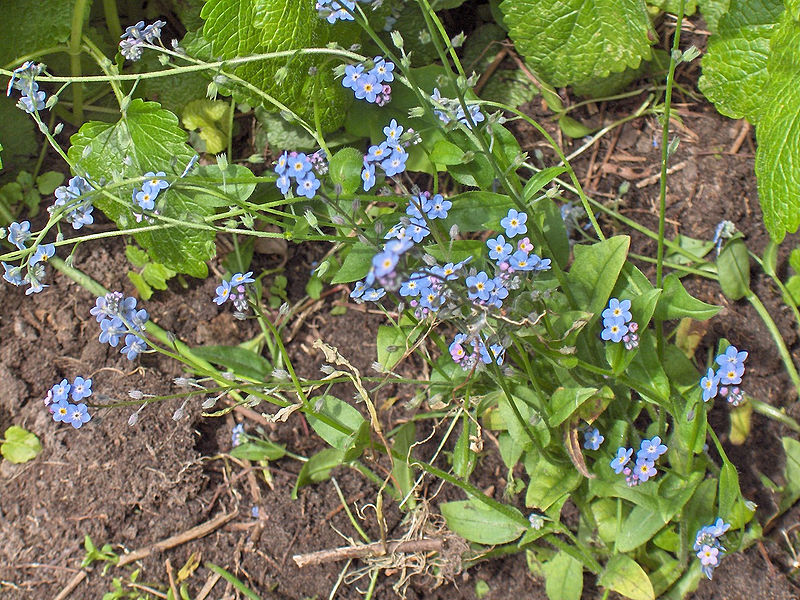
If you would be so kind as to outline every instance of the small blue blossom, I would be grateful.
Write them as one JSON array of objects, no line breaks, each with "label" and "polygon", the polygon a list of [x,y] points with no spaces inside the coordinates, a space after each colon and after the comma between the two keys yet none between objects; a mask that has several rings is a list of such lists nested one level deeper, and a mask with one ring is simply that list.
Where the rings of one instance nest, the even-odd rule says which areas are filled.
[{"label": "small blue blossom", "polygon": [[375,165],[364,162],[364,167],[361,173],[361,177],[363,182],[363,187],[364,191],[368,191],[374,186],[376,182],[375,169]]},{"label": "small blue blossom", "polygon": [[507,242],[502,235],[499,235],[495,238],[487,240],[487,245],[490,250],[489,255],[490,258],[497,261],[504,261],[511,255],[513,248],[511,244]]},{"label": "small blue blossom", "polygon": [[620,301],[616,298],[611,298],[607,307],[602,313],[603,320],[610,319],[619,318],[621,317],[626,324],[632,320],[632,316],[630,312],[631,303],[628,299]]},{"label": "small blue blossom", "polygon": [[380,288],[374,289],[375,288],[370,288],[364,291],[363,298],[366,301],[372,301],[374,302],[382,298],[385,294],[384,288]]},{"label": "small blue blossom", "polygon": [[392,273],[399,260],[399,255],[389,251],[385,251],[375,255],[372,260],[372,264],[375,269],[375,275],[380,278]]},{"label": "small blue blossom", "polygon": [[509,265],[515,270],[522,271],[528,271],[535,270],[538,266],[541,260],[538,256],[534,254],[530,255],[526,252],[522,250],[518,250],[508,258]]},{"label": "small blue blossom", "polygon": [[649,440],[644,440],[641,442],[640,449],[637,453],[637,459],[644,459],[650,461],[655,461],[662,455],[667,452],[668,449],[666,445],[662,444],[661,439],[658,435]]},{"label": "small blue blossom", "polygon": [[514,209],[510,209],[506,217],[501,220],[500,224],[505,230],[506,235],[511,238],[515,237],[517,235],[527,233],[527,227],[525,224],[528,217],[526,213],[519,212]]},{"label": "small blue blossom", "polygon": [[345,68],[345,76],[342,81],[342,85],[347,88],[354,90],[354,92],[358,79],[364,74],[364,65],[360,64],[355,65],[347,65]]},{"label": "small blue blossom", "polygon": [[70,417],[70,410],[71,406],[65,398],[64,400],[57,401],[50,405],[50,410],[53,416],[54,421],[59,422],[68,422]]},{"label": "small blue blossom", "polygon": [[297,180],[297,192],[299,196],[303,196],[312,199],[319,188],[321,184],[320,180],[315,177],[313,173],[309,173],[303,178]]},{"label": "small blue blossom", "polygon": [[466,284],[469,289],[468,295],[470,299],[474,300],[477,299],[485,301],[489,299],[490,292],[493,290],[495,285],[493,280],[489,278],[486,272],[481,271],[477,275],[473,276],[467,277]]},{"label": "small blue blossom", "polygon": [[255,283],[255,279],[252,278],[253,271],[250,271],[243,274],[241,273],[236,273],[231,277],[230,282],[231,287],[234,287],[251,283]]},{"label": "small blue blossom", "polygon": [[371,103],[376,103],[378,94],[382,91],[382,87],[374,76],[369,73],[365,75],[363,75],[356,81],[355,88],[355,97],[358,99],[363,99]]},{"label": "small blue blossom", "polygon": [[287,171],[288,167],[288,152],[284,151],[279,157],[276,162],[275,168],[274,169],[277,174],[282,175]]},{"label": "small blue blossom", "polygon": [[102,343],[107,343],[111,346],[116,348],[119,343],[120,337],[127,332],[127,328],[120,317],[114,317],[105,319],[100,322],[101,332],[99,336],[99,341]]},{"label": "small blue blossom", "polygon": [[719,368],[716,374],[719,378],[719,383],[723,385],[733,385],[740,384],[745,370],[743,365],[730,364],[724,367]]},{"label": "small blue blossom", "polygon": [[591,450],[598,450],[605,438],[602,436],[597,428],[593,428],[584,432],[584,448]]},{"label": "small blue blossom", "polygon": [[31,237],[30,226],[30,221],[23,221],[19,223],[13,221],[8,228],[8,241],[16,246],[20,250],[25,249],[25,242]]},{"label": "small blue blossom", "polygon": [[145,341],[138,336],[133,334],[127,334],[125,337],[125,344],[119,353],[126,355],[129,360],[135,360],[138,355],[146,350],[147,346]]},{"label": "small blue blossom", "polygon": [[354,288],[349,295],[350,298],[358,300],[363,297],[365,290],[366,292],[367,287],[365,283],[359,280],[354,286]]},{"label": "small blue blossom", "polygon": [[371,146],[368,151],[364,161],[376,161],[381,162],[391,155],[392,151],[392,147],[389,146],[388,142],[385,141],[380,144]]},{"label": "small blue blossom", "polygon": [[304,177],[312,168],[312,164],[305,153],[299,153],[289,159],[289,171],[291,176],[299,179]]},{"label": "small blue blossom", "polygon": [[409,225],[406,229],[406,234],[412,239],[414,243],[419,243],[431,233],[424,220],[418,219],[410,219]]},{"label": "small blue blossom", "polygon": [[744,351],[740,351],[734,346],[729,346],[724,353],[717,356],[715,360],[720,367],[728,368],[732,366],[744,368],[744,363],[748,356],[748,352]]},{"label": "small blue blossom", "polygon": [[77,402],[92,395],[92,379],[85,379],[81,376],[76,377],[71,386],[71,396],[73,401]]},{"label": "small blue blossom", "polygon": [[601,337],[603,340],[610,341],[617,343],[621,341],[623,337],[627,334],[629,330],[622,317],[618,317],[613,319],[604,320],[604,328],[601,333]]},{"label": "small blue blossom", "polygon": [[284,174],[277,177],[276,184],[282,194],[286,195],[291,187],[291,181],[288,175]]},{"label": "small blue blossom", "polygon": [[232,429],[231,442],[232,440],[232,447],[238,447],[242,442],[242,438],[244,435],[244,427],[242,423],[237,423]]},{"label": "small blue blossom", "polygon": [[51,389],[53,401],[55,402],[59,402],[63,400],[67,400],[71,387],[66,378],[59,383],[60,384],[55,384]]},{"label": "small blue blossom", "polygon": [[619,447],[615,458],[611,461],[610,465],[617,475],[618,474],[622,473],[624,467],[630,460],[633,452],[633,448]]},{"label": "small blue blossom", "polygon": [[143,210],[153,210],[155,207],[155,202],[156,195],[152,193],[149,189],[142,189],[140,190],[134,190],[134,200],[137,206]]},{"label": "small blue blossom", "polygon": [[701,377],[700,384],[702,391],[703,402],[707,402],[717,396],[718,392],[719,377],[715,373],[714,369],[709,368],[705,377]]},{"label": "small blue blossom", "polygon": [[142,188],[149,190],[151,194],[157,195],[160,191],[168,188],[170,184],[163,178],[167,174],[163,171],[155,172],[150,172],[144,173],[144,177],[150,178],[144,182]]},{"label": "small blue blossom", "polygon": [[431,199],[426,214],[429,219],[443,219],[447,218],[448,212],[452,207],[452,202],[448,200],[445,200],[441,194],[436,194]]},{"label": "small blue blossom", "polygon": [[231,290],[231,284],[227,281],[223,280],[221,284],[216,288],[216,295],[213,300],[217,305],[221,305],[228,300]]},{"label": "small blue blossom", "polygon": [[24,279],[22,273],[22,267],[9,264],[10,263],[2,262],[2,265],[5,271],[3,275],[4,280],[13,285],[19,286],[24,284]]},{"label": "small blue blossom", "polygon": [[374,67],[369,73],[375,77],[378,83],[388,83],[394,81],[394,76],[393,71],[395,66],[393,62],[387,61],[382,56],[376,56],[374,59]]},{"label": "small blue blossom", "polygon": [[405,171],[408,154],[399,148],[395,148],[390,157],[380,163],[381,167],[385,172],[387,176],[393,176]]},{"label": "small blue blossom", "polygon": [[636,464],[634,472],[641,482],[646,482],[648,479],[653,477],[657,474],[657,470],[654,465],[653,461],[641,458],[637,458]]},{"label": "small blue blossom", "polygon": [[395,119],[392,119],[389,124],[389,125],[383,128],[383,132],[386,137],[389,144],[393,146],[398,144],[404,129],[401,125],[399,125]]},{"label": "small blue blossom", "polygon": [[54,244],[50,243],[51,244],[43,244],[37,247],[36,251],[34,253],[29,259],[29,264],[33,266],[41,262],[46,262],[50,258],[55,255],[55,248]]},{"label": "small blue blossom", "polygon": [[70,405],[67,418],[61,420],[70,424],[76,429],[78,429],[84,424],[91,420],[91,417],[88,413],[87,404],[82,403],[75,405]]}]

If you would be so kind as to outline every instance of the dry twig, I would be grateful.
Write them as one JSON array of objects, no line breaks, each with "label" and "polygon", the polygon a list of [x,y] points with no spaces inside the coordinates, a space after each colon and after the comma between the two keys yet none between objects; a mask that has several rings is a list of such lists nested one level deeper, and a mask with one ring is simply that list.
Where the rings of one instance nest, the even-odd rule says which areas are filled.
[{"label": "dry twig", "polygon": [[388,555],[386,554],[441,552],[447,541],[447,537],[436,537],[418,540],[392,541],[386,543],[376,542],[369,544],[348,546],[292,556],[298,567],[302,568],[307,566],[352,559]]}]

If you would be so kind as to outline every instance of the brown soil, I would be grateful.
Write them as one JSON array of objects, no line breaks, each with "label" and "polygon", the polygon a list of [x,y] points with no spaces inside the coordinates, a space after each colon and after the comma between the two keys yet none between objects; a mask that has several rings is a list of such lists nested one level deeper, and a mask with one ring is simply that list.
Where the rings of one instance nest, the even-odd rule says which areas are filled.
[{"label": "brown soil", "polygon": [[[141,581],[162,587],[168,580],[166,560],[177,572],[193,554],[228,569],[265,599],[327,598],[339,579],[343,563],[297,569],[291,555],[346,545],[357,538],[330,481],[303,488],[295,502],[289,496],[300,464],[285,457],[271,466],[272,487],[228,458],[233,417],[203,419],[198,401],[187,405],[187,416],[176,422],[171,417],[181,401],[173,400],[145,409],[134,427],[127,425],[131,409],[102,410],[80,431],[55,425],[41,402],[48,388],[63,377],[92,376],[96,393],[122,402],[134,388],[153,395],[176,392],[173,379],[184,374],[177,363],[148,355],[133,363],[97,341],[97,324],[89,315],[93,296],[59,273],[45,293],[31,297],[5,284],[0,287],[0,431],[15,423],[36,432],[45,448],[37,459],[25,465],[0,464],[0,598],[54,598],[79,571],[85,534],[99,546],[108,542],[120,553],[145,547],[223,514],[238,513],[229,523],[206,536],[141,560]],[[750,131],[736,152],[728,153],[745,124],[720,117],[708,103],[677,96],[680,124],[672,129],[682,142],[671,164],[684,166],[669,178],[668,231],[709,240],[719,220],[729,219],[746,234],[749,248],[761,252],[768,239],[762,227],[753,172],[754,137]],[[640,188],[635,183],[657,172],[660,150],[652,145],[658,126],[652,116],[634,120],[608,135],[574,163],[582,180],[592,167],[591,193],[612,199],[624,179],[632,184],[620,204],[621,213],[655,229],[657,182]],[[700,348],[702,356],[721,336],[750,351],[748,392],[799,417],[791,386],[765,327],[748,303],[727,301],[715,285],[694,279],[689,290],[702,299],[725,307],[711,322]],[[786,575],[792,559],[777,532],[797,522],[799,512],[793,508],[763,544],[726,558],[712,582],[702,582],[695,600],[797,599],[797,588]],[[254,324],[238,321],[212,303],[214,278],[183,288],[175,283],[145,304],[156,322],[190,344],[233,343],[253,336]],[[323,360],[310,345],[317,338],[335,346],[365,374],[375,358],[375,333],[383,318],[351,308],[342,316],[329,315],[334,304],[348,301],[344,292],[334,294],[308,319],[288,346],[300,375],[315,376]],[[522,555],[482,563],[436,589],[433,577],[413,579],[406,593],[409,599],[473,599],[478,580],[488,583],[488,599],[512,598],[545,599],[543,584],[533,578]],[[740,472],[744,494],[769,515],[775,503],[759,480],[759,473],[779,481],[783,462],[780,437],[791,434],[777,423],[755,415],[747,445],[725,447]],[[108,288],[131,291],[122,243],[110,241],[80,248],[75,262]],[[754,269],[754,288],[777,322],[799,365],[797,328],[769,281]],[[299,414],[266,432],[298,454],[311,455],[325,445],[310,435]],[[346,499],[362,508],[375,500],[376,488],[358,473],[340,468],[333,473]],[[290,247],[287,266],[291,296],[298,298],[319,247]],[[104,575],[94,566],[69,598],[98,599],[111,588],[111,576],[127,577],[132,566]],[[502,490],[500,460],[491,451],[472,478],[480,488]],[[634,111],[642,97],[580,114],[581,119],[610,122]],[[357,598],[369,585],[369,578],[350,579],[364,564],[355,560],[336,598]],[[374,598],[393,598],[397,571],[379,576]],[[389,537],[402,535],[401,515],[392,502],[385,509]],[[540,147],[536,133],[517,123],[516,128],[525,151]],[[367,506],[360,524],[372,539],[380,539],[373,510]],[[654,257],[655,244],[633,233],[633,252]],[[458,497],[451,489],[429,488],[434,513],[438,502]],[[189,580],[193,598],[210,574],[202,565]],[[724,405],[711,412],[716,431],[725,432],[728,419]],[[678,72],[680,81],[691,88],[697,76],[694,64]],[[211,598],[234,598],[234,588],[218,582]],[[379,400],[405,395],[405,390],[386,388]],[[538,117],[547,116],[538,102],[527,108]],[[600,598],[587,579],[585,598]],[[396,416],[388,407],[382,414],[388,426]],[[580,146],[581,140],[565,144],[567,152]],[[615,231],[611,221],[601,221],[607,233]],[[252,506],[258,506],[260,517],[251,516]],[[778,262],[785,270],[785,250]],[[245,420],[249,432],[257,425]]]}]

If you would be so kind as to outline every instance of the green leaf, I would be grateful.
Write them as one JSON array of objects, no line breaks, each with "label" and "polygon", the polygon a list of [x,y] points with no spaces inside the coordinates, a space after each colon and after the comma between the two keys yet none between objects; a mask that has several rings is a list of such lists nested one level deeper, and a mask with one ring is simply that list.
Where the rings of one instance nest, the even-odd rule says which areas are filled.
[{"label": "green leaf", "polygon": [[445,230],[449,229],[452,225],[457,224],[460,231],[465,232],[483,231],[488,227],[494,228],[499,227],[499,222],[514,205],[509,196],[491,192],[477,191],[468,191],[449,198],[453,205],[444,224]]},{"label": "green leaf", "polygon": [[264,381],[268,379],[272,371],[270,363],[263,357],[250,350],[237,346],[212,345],[208,346],[199,346],[192,348],[192,352],[201,358],[230,370],[240,376],[249,378],[259,381]]},{"label": "green leaf", "polygon": [[641,331],[639,350],[629,364],[627,374],[635,381],[647,386],[658,395],[649,399],[658,403],[668,403],[670,394],[670,383],[658,358],[655,343],[655,337],[650,331]]},{"label": "green leaf", "polygon": [[409,326],[403,326],[399,327],[394,325],[388,326],[381,325],[378,330],[377,341],[377,361],[387,369],[391,369],[395,366],[405,353],[416,341],[420,334],[420,329]]},{"label": "green leaf", "polygon": [[698,320],[705,320],[717,314],[721,307],[708,304],[690,295],[685,289],[679,278],[673,273],[669,273],[663,280],[663,291],[656,306],[654,317],[658,320],[678,319],[688,317]]},{"label": "green leaf", "polygon": [[356,192],[362,182],[361,173],[364,162],[363,154],[354,148],[344,148],[340,150],[331,158],[329,166],[329,171],[332,183],[341,185],[342,189],[342,194],[349,196]]},{"label": "green leaf", "polygon": [[26,24],[17,28],[12,35],[0,35],[0,63],[7,67],[6,62],[20,62],[17,57],[23,57],[36,51],[57,45],[68,40],[71,32],[71,21],[75,0],[15,0],[3,4],[3,20],[7,23]]},{"label": "green leaf", "polygon": [[137,268],[142,268],[150,261],[147,253],[135,246],[130,244],[126,246],[125,251],[127,259]]},{"label": "green leaf", "polygon": [[581,0],[567,0],[556,2],[545,0],[506,0],[499,5],[505,16],[505,22],[509,27],[509,34],[519,52],[523,55],[540,76],[554,86],[562,86],[589,79],[607,76],[611,73],[638,67],[642,59],[650,57],[650,22],[644,2],[639,0],[596,0],[592,2]]},{"label": "green leaf", "polygon": [[300,471],[291,495],[292,500],[296,500],[299,488],[312,483],[317,483],[328,479],[333,468],[343,464],[344,456],[344,452],[335,448],[327,448],[310,457],[308,461],[304,463]]},{"label": "green leaf", "polygon": [[[179,127],[175,115],[160,108],[158,104],[134,98],[120,121],[116,123],[90,122],[83,125],[78,133],[71,137],[72,145],[68,152],[70,160],[96,180],[118,181],[122,178],[140,178],[147,171],[163,171],[180,174],[195,154],[185,143],[186,133]],[[202,201],[199,193],[189,190],[171,188],[160,192],[155,204],[164,217],[175,219],[176,223],[166,223],[163,229],[136,233],[133,238],[148,251],[153,260],[179,272],[202,278],[209,273],[205,261],[215,255],[214,230],[203,223],[202,219],[214,211]],[[117,187],[111,194],[117,196],[111,198],[99,193],[93,194],[93,203],[122,229],[136,227],[131,200],[133,185]],[[179,224],[194,223],[194,227]]]},{"label": "green leaf", "polygon": [[231,454],[232,457],[254,461],[271,460],[278,460],[287,454],[284,445],[276,444],[268,440],[259,440],[255,439],[241,444],[232,449]]},{"label": "green leaf", "polygon": [[546,167],[534,175],[529,179],[523,189],[522,195],[525,202],[528,202],[532,197],[555,179],[567,171],[565,166]]},{"label": "green leaf", "polygon": [[545,590],[549,600],[580,600],[583,588],[582,563],[564,551],[560,551],[552,559],[541,565],[545,576]]},{"label": "green leaf", "polygon": [[630,238],[626,236],[615,236],[604,241],[589,245],[576,245],[574,249],[575,259],[568,275],[568,279],[576,301],[581,308],[595,314],[595,319],[606,305],[625,261],[630,243]]},{"label": "green leaf", "polygon": [[206,147],[201,149],[207,153],[216,154],[226,149],[229,133],[229,122],[230,106],[228,102],[203,99],[196,99],[187,103],[182,112],[181,118],[184,127],[191,131],[199,129],[199,136]]},{"label": "green leaf", "polygon": [[368,273],[372,259],[376,252],[374,247],[357,241],[351,248],[346,257],[341,267],[331,281],[332,284],[345,283],[349,283],[361,279]]},{"label": "green leaf", "polygon": [[598,579],[598,584],[633,600],[654,600],[655,596],[652,584],[644,570],[632,559],[622,554],[615,554],[608,562],[603,572]]},{"label": "green leaf", "polygon": [[581,138],[591,134],[595,129],[591,128],[572,118],[566,115],[562,115],[558,120],[559,126],[564,134],[572,138]]},{"label": "green leaf", "polygon": [[574,467],[571,462],[555,465],[532,451],[525,454],[525,467],[530,479],[525,501],[526,506],[545,511],[562,497],[574,490],[582,482],[582,476]]},{"label": "green leaf", "polygon": [[797,49],[800,44],[800,24],[786,15],[771,41],[768,65],[770,77],[764,92],[759,99],[766,107],[756,130],[758,144],[755,168],[757,177],[759,197],[765,225],[773,240],[780,244],[786,233],[796,231],[800,222],[800,119],[796,118],[800,110],[800,87],[796,84],[800,76],[800,64],[797,60]]},{"label": "green leaf", "polygon": [[785,452],[785,469],[784,473],[785,485],[782,491],[778,514],[781,514],[797,502],[800,497],[800,442],[788,437],[783,437],[781,441]]},{"label": "green leaf", "polygon": [[731,0],[729,11],[720,18],[718,32],[710,38],[706,55],[702,58],[702,75],[698,83],[700,89],[722,114],[736,119],[745,118],[754,123],[759,121],[762,113],[768,105],[765,101],[764,92],[768,79],[768,57],[770,53],[770,41],[783,10],[783,0]]},{"label": "green leaf", "polygon": [[463,480],[468,480],[477,463],[477,457],[470,447],[470,436],[476,435],[476,427],[466,413],[462,419],[462,430],[456,442],[453,452],[453,470],[456,476]]},{"label": "green leaf", "polygon": [[313,399],[317,407],[316,411],[353,432],[352,434],[346,433],[326,423],[319,418],[310,414],[306,415],[306,419],[315,432],[331,446],[344,452],[349,450],[363,440],[365,431],[368,433],[368,424],[357,409],[336,397],[329,395],[325,395],[321,397]]},{"label": "green leaf", "polygon": [[726,244],[716,261],[720,287],[725,295],[732,300],[739,300],[749,292],[750,286],[750,261],[746,246],[740,238],[736,238]]},{"label": "green leaf", "polygon": [[719,22],[722,16],[728,12],[730,0],[698,0],[699,7],[709,29],[712,33],[716,33],[718,30]]},{"label": "green leaf", "polygon": [[[205,22],[202,35],[211,42],[213,53],[223,59],[277,51],[300,50],[310,47],[324,47],[332,41],[347,49],[359,39],[359,29],[355,24],[339,22],[334,27],[318,16],[314,0],[253,0],[246,2],[235,0],[208,0],[202,10],[201,15]],[[318,115],[323,133],[334,131],[342,125],[347,107],[353,96],[335,79],[328,57],[296,53],[286,58],[251,62],[235,67],[235,74],[297,112],[310,123],[314,123],[314,105],[318,107]],[[249,91],[243,95],[254,105],[267,104],[262,96]],[[286,76],[281,78],[279,71],[286,68]],[[310,68],[316,74],[310,75]]]},{"label": "green leaf", "polygon": [[416,505],[416,499],[411,492],[415,483],[413,470],[411,466],[412,459],[410,454],[411,448],[415,441],[416,427],[414,421],[409,421],[398,428],[392,439],[393,443],[393,449],[402,456],[404,460],[394,459],[392,473],[401,493],[404,498],[408,498],[404,506],[412,510]]},{"label": "green leaf", "polygon": [[129,271],[127,275],[130,281],[136,288],[139,294],[143,300],[149,300],[153,294],[153,290],[141,274],[135,271]]},{"label": "green leaf", "polygon": [[446,140],[442,139],[435,143],[429,157],[434,164],[441,165],[449,165],[462,164],[465,152],[461,148]]},{"label": "green leaf", "polygon": [[145,265],[142,272],[142,276],[147,283],[154,289],[163,290],[167,289],[167,280],[175,276],[176,272],[160,264],[151,262]]},{"label": "green leaf", "polygon": [[0,446],[0,453],[4,458],[13,463],[22,463],[30,461],[38,455],[42,448],[37,436],[30,432],[18,426],[14,425],[5,430],[4,437],[5,441]]},{"label": "green leaf", "polygon": [[55,189],[62,184],[65,178],[64,174],[56,171],[49,171],[39,175],[36,179],[36,185],[39,193],[45,196],[48,196],[54,193]]},{"label": "green leaf", "polygon": [[299,151],[315,150],[320,146],[311,134],[298,125],[287,122],[281,113],[271,112],[262,107],[257,107],[253,113],[265,133],[269,144],[274,149],[289,149]]},{"label": "green leaf", "polygon": [[559,387],[552,395],[550,401],[550,409],[548,417],[548,422],[551,427],[556,427],[566,420],[581,407],[583,403],[594,395],[599,390],[596,388],[569,388]]},{"label": "green leaf", "polygon": [[440,510],[446,521],[449,529],[467,540],[472,542],[489,545],[501,544],[513,541],[520,537],[527,527],[520,523],[526,519],[516,508],[509,507],[514,513],[519,515],[520,521],[513,519],[508,516],[493,509],[478,500],[466,500],[445,503],[440,505]]},{"label": "green leaf", "polygon": [[533,212],[539,219],[543,234],[553,255],[545,258],[552,258],[563,269],[567,266],[570,254],[570,242],[564,221],[559,208],[554,201],[546,197],[542,197],[534,202]]}]

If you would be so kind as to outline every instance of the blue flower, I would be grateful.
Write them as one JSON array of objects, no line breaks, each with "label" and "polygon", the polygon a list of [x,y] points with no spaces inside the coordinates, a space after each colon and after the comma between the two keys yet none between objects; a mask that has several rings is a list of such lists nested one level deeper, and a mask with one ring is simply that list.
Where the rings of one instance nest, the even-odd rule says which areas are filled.
[{"label": "blue flower", "polygon": [[59,422],[68,422],[70,415],[70,410],[71,406],[65,398],[64,400],[57,401],[50,405],[50,410],[53,416],[54,421]]},{"label": "blue flower", "polygon": [[406,252],[412,248],[414,244],[411,238],[405,237],[390,240],[384,245],[385,250],[398,256]]},{"label": "blue flower", "polygon": [[19,249],[21,250],[25,248],[25,242],[31,237],[30,228],[30,221],[23,221],[19,223],[13,221],[8,228],[8,241],[13,244]]},{"label": "blue flower", "polygon": [[387,138],[386,142],[390,145],[397,145],[404,130],[402,126],[398,124],[396,120],[392,119],[388,126],[384,127],[383,130],[384,136],[385,134]]},{"label": "blue flower", "polygon": [[387,142],[385,141],[378,145],[372,145],[369,149],[364,161],[377,161],[379,162],[386,159],[387,157],[391,156],[392,150]]},{"label": "blue flower", "polygon": [[220,285],[216,289],[216,295],[213,300],[217,305],[221,305],[229,299],[231,290],[231,284],[227,281],[223,280]]},{"label": "blue flower", "polygon": [[488,256],[492,259],[498,261],[502,261],[506,259],[511,255],[513,248],[511,244],[507,242],[502,235],[498,235],[497,238],[489,239],[486,243],[490,251]]},{"label": "blue flower", "polygon": [[362,281],[358,281],[354,286],[354,288],[351,292],[349,296],[353,299],[360,299],[363,295],[367,288],[366,284]]},{"label": "blue flower", "polygon": [[127,334],[125,338],[125,344],[119,353],[124,354],[130,360],[135,360],[138,355],[146,350],[147,346],[146,342],[138,336],[133,334]]},{"label": "blue flower", "polygon": [[373,257],[372,264],[375,269],[375,273],[376,277],[383,277],[389,274],[393,271],[399,260],[399,256],[389,251],[385,251],[377,254]]},{"label": "blue flower", "polygon": [[71,386],[71,396],[73,401],[77,402],[92,395],[92,379],[85,379],[81,376],[76,377]]},{"label": "blue flower", "polygon": [[624,323],[627,323],[632,320],[632,316],[630,312],[631,303],[630,300],[624,300],[620,301],[616,298],[611,298],[607,308],[601,313],[604,320],[622,317]]},{"label": "blue flower", "polygon": [[364,191],[368,191],[374,186],[376,182],[375,169],[375,165],[365,162],[364,167],[361,173],[361,177],[363,182],[363,187]]},{"label": "blue flower", "polygon": [[356,65],[347,65],[345,68],[345,76],[342,81],[342,85],[355,91],[356,85],[358,81],[364,72],[364,67],[361,63]]},{"label": "blue flower", "polygon": [[640,449],[637,453],[637,459],[640,460],[642,459],[651,461],[655,461],[662,455],[667,452],[668,449],[666,445],[662,444],[661,439],[658,435],[649,440],[644,440],[641,442]]},{"label": "blue flower", "polygon": [[86,404],[82,403],[75,405],[70,405],[67,418],[61,420],[72,425],[75,429],[79,429],[82,425],[86,423],[91,419]]},{"label": "blue flower", "polygon": [[420,243],[430,232],[425,222],[420,219],[410,219],[409,225],[406,229],[406,234],[412,239],[414,243]]},{"label": "blue flower", "polygon": [[59,402],[63,400],[67,400],[71,387],[67,379],[63,379],[59,384],[55,384],[51,389],[53,400],[55,402]]},{"label": "blue flower", "polygon": [[387,176],[394,176],[404,171],[406,167],[406,162],[408,158],[408,154],[400,148],[395,148],[390,157],[380,163]]},{"label": "blue flower", "polygon": [[489,351],[491,355],[495,358],[495,362],[498,366],[502,366],[505,356],[505,348],[500,344],[494,344],[489,347]]},{"label": "blue flower", "polygon": [[355,87],[355,97],[358,99],[364,99],[368,102],[372,103],[376,102],[378,93],[382,92],[382,87],[374,76],[368,73],[366,75],[362,75],[356,82]]},{"label": "blue flower", "polygon": [[406,214],[413,219],[423,219],[423,215],[428,199],[424,193],[417,196],[411,196],[409,203],[406,209]]},{"label": "blue flower", "polygon": [[716,357],[716,362],[722,368],[727,369],[732,366],[744,368],[744,362],[748,356],[748,352],[744,351],[740,351],[734,346],[728,346],[725,352]]},{"label": "blue flower", "polygon": [[43,244],[37,247],[36,251],[29,259],[29,264],[33,266],[41,262],[46,262],[50,257],[54,256],[55,252],[55,248],[54,244],[50,243],[51,244]]},{"label": "blue flower", "polygon": [[593,428],[584,432],[584,448],[591,450],[598,450],[600,446],[603,442],[605,438],[602,436],[597,428]]},{"label": "blue flower", "polygon": [[527,233],[527,227],[525,224],[528,217],[526,213],[519,212],[514,209],[510,209],[506,217],[502,219],[500,223],[508,237],[514,237],[517,235]]},{"label": "blue flower", "polygon": [[375,289],[371,288],[364,291],[363,299],[366,301],[376,301],[382,298],[385,294],[384,288],[379,288]]},{"label": "blue flower", "polygon": [[494,280],[490,279],[486,273],[482,271],[477,274],[478,275],[467,277],[466,282],[467,287],[469,288],[468,297],[473,300],[477,299],[485,301],[489,299],[490,292],[495,288]]},{"label": "blue flower", "polygon": [[419,296],[424,288],[424,282],[425,284],[428,276],[417,274],[413,274],[410,278],[402,283],[399,291],[400,295],[406,297],[410,296],[414,297]]},{"label": "blue flower", "polygon": [[622,317],[618,317],[613,319],[604,320],[604,328],[601,333],[601,337],[603,340],[610,341],[617,343],[622,340],[623,336],[627,334],[629,330]]},{"label": "blue flower", "polygon": [[291,180],[287,174],[281,174],[276,180],[276,185],[283,195],[287,194],[291,186]]},{"label": "blue flower", "polygon": [[719,377],[717,376],[712,368],[708,368],[707,375],[700,380],[700,385],[702,392],[703,401],[706,402],[716,397],[718,392]]},{"label": "blue flower", "polygon": [[289,158],[288,174],[292,177],[299,179],[301,179],[311,170],[312,165],[305,153],[299,153],[296,155]]},{"label": "blue flower", "polygon": [[170,184],[162,178],[166,175],[164,171],[154,172],[150,171],[145,173],[143,177],[150,178],[143,183],[143,189],[149,189],[150,193],[157,195],[160,191],[168,188]]},{"label": "blue flower", "polygon": [[640,481],[645,483],[650,478],[654,477],[657,473],[657,470],[654,465],[653,461],[641,458],[637,458],[636,465],[634,471]]},{"label": "blue flower", "polygon": [[255,282],[256,281],[252,277],[253,272],[250,271],[243,274],[241,273],[236,273],[231,277],[230,282],[231,288]]},{"label": "blue flower", "polygon": [[624,467],[630,460],[633,452],[632,448],[619,447],[617,451],[616,457],[611,461],[610,465],[612,469],[614,469],[615,473],[619,474],[623,471]]},{"label": "blue flower", "polygon": [[244,427],[242,423],[237,423],[232,429],[232,437],[231,435],[232,447],[240,446],[241,440],[244,434]]},{"label": "blue flower", "polygon": [[441,194],[436,194],[431,199],[426,214],[429,219],[436,219],[438,218],[443,219],[447,218],[448,212],[452,206],[452,202],[445,200]]},{"label": "blue flower", "polygon": [[5,271],[3,277],[4,280],[14,285],[19,286],[24,283],[24,279],[22,275],[22,267],[9,264],[5,262],[1,262],[2,265]]},{"label": "blue flower", "polygon": [[101,331],[99,338],[100,343],[107,343],[113,347],[117,346],[121,336],[127,332],[127,328],[121,318],[114,316],[116,317],[103,319],[100,323]]},{"label": "blue flower", "polygon": [[719,379],[719,383],[723,385],[735,385],[741,383],[745,369],[743,365],[729,364],[728,365],[721,367],[717,370],[716,375]]},{"label": "blue flower", "polygon": [[303,178],[297,180],[297,191],[298,195],[312,199],[319,188],[321,184],[320,180],[315,177],[313,173],[309,173]]},{"label": "blue flower", "polygon": [[393,62],[387,61],[382,57],[376,56],[374,59],[374,68],[368,73],[375,77],[378,83],[388,83],[393,81],[394,79],[393,71],[395,66]]},{"label": "blue flower", "polygon": [[522,250],[518,250],[508,258],[509,265],[515,270],[524,271],[530,271],[536,268],[540,261],[539,257],[535,254],[531,255]]},{"label": "blue flower", "polygon": [[156,196],[147,189],[143,189],[138,191],[134,190],[134,199],[136,203],[141,209],[146,210],[153,210],[155,206],[154,201]]},{"label": "blue flower", "polygon": [[288,165],[288,152],[284,151],[278,158],[274,169],[277,174],[282,175],[287,171]]}]

